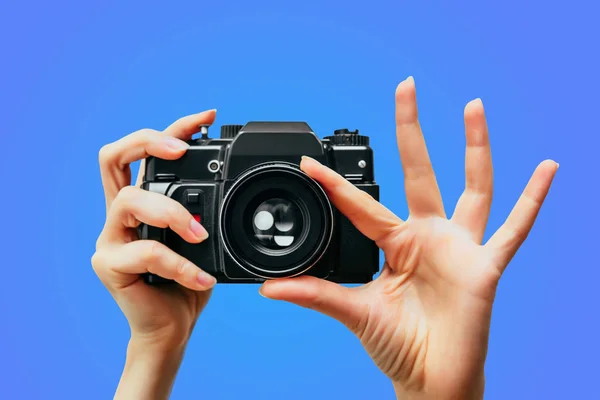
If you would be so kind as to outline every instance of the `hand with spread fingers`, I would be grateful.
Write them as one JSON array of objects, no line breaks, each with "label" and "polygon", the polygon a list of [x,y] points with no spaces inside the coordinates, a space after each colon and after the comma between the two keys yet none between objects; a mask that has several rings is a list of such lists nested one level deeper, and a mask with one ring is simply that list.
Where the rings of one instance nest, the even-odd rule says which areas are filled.
[{"label": "hand with spread fingers", "polygon": [[529,233],[546,196],[558,167],[554,161],[546,160],[538,166],[506,221],[486,243],[482,243],[492,200],[493,174],[487,126],[481,101],[476,99],[467,105],[464,112],[466,135],[466,187],[451,218],[446,217],[442,200],[418,120],[414,80],[410,78],[398,85],[396,92],[396,135],[403,169],[406,194],[410,215],[405,222],[332,170],[309,158],[304,158],[300,168],[324,187],[333,203],[364,234],[376,242],[386,255],[382,273],[373,281],[361,287],[348,288],[328,281],[306,276],[265,282],[260,290],[263,296],[292,303],[319,311],[340,321],[357,336],[378,367],[391,379],[399,399],[482,399],[484,389],[484,369],[493,303],[498,282],[504,270]]},{"label": "hand with spread fingers", "polygon": [[[207,232],[180,203],[165,196],[138,188],[143,176],[144,159],[149,156],[172,160],[180,158],[188,147],[185,141],[198,131],[200,124],[213,124],[216,112],[212,110],[179,119],[163,131],[140,130],[102,148],[99,157],[102,181],[105,193],[107,217],[104,227],[98,239],[92,261],[93,268],[116,301],[129,322],[131,333],[125,368],[115,399],[159,399],[168,398],[188,340],[198,317],[208,301],[216,279],[157,241],[138,240],[136,229],[141,223],[164,228],[168,227],[190,243],[199,243],[207,238]],[[146,271],[180,283],[159,288],[147,285],[140,276]],[[130,162],[143,160],[136,186],[131,186]]]}]

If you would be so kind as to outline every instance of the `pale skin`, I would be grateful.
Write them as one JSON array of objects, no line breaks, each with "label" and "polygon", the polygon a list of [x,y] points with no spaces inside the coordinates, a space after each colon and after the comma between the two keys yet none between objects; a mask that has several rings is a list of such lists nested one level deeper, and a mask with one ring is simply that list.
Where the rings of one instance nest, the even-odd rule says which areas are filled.
[{"label": "pale skin", "polygon": [[[397,85],[396,94],[396,135],[403,170],[409,217],[404,221],[330,169],[309,158],[303,158],[300,168],[324,187],[333,204],[384,251],[385,261],[381,275],[369,284],[352,288],[309,277],[268,281],[259,290],[264,297],[286,301],[321,312],[341,322],[358,337],[375,364],[390,378],[399,399],[482,399],[484,390],[484,371],[492,310],[498,282],[507,266],[531,230],[558,167],[554,161],[546,160],[538,166],[506,222],[483,244],[483,238],[492,201],[493,173],[487,126],[481,101],[473,100],[464,109],[466,140],[466,187],[451,218],[447,218],[418,119],[414,80],[410,78]],[[131,337],[125,368],[115,398],[140,399],[161,399],[168,398],[187,343],[199,314],[207,303],[214,281],[200,269],[158,244],[135,240],[133,227],[141,222],[170,227],[191,243],[206,239],[206,233],[197,227],[192,229],[192,216],[173,200],[130,186],[129,163],[150,156],[173,159],[181,156],[186,149],[170,150],[164,138],[189,139],[199,124],[211,124],[216,116],[214,110],[182,118],[162,132],[148,131],[137,132],[108,146],[101,152],[100,161],[107,202],[107,222],[98,242],[92,265],[127,317],[131,328]],[[178,281],[180,285],[167,290],[146,286],[138,277],[145,270]]]}]

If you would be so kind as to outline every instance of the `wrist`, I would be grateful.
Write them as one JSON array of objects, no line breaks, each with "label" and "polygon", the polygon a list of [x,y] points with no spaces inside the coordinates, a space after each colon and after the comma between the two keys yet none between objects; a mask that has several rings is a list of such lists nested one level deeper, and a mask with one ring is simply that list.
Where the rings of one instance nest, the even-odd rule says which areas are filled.
[{"label": "wrist", "polygon": [[128,344],[125,365],[114,399],[142,400],[157,400],[168,399],[185,352],[185,344],[176,347],[159,344],[132,337]]},{"label": "wrist", "polygon": [[441,388],[437,388],[433,391],[423,390],[415,391],[408,389],[398,382],[392,381],[397,400],[443,400],[448,399],[481,400],[484,398],[485,380],[483,371],[477,378],[473,379],[471,383],[463,387]]}]

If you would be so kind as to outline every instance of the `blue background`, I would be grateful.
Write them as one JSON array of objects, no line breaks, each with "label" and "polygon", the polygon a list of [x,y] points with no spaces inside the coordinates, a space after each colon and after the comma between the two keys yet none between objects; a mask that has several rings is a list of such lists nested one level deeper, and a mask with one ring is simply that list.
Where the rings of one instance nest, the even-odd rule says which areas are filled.
[{"label": "blue background", "polygon": [[[111,399],[121,373],[129,331],[125,318],[94,274],[89,261],[104,220],[104,203],[96,155],[102,146],[142,127],[161,129],[180,116],[217,107],[217,125],[255,120],[306,120],[321,137],[340,127],[357,128],[371,136],[376,155],[376,177],[382,187],[382,202],[405,218],[406,205],[394,134],[394,90],[397,83],[412,74],[416,79],[422,124],[449,213],[463,188],[464,134],[462,108],[472,98],[482,97],[488,115],[496,176],[495,197],[487,237],[503,222],[537,164],[548,157],[561,163],[555,182],[531,235],[501,280],[494,312],[487,369],[487,399],[600,399],[597,378],[599,357],[597,218],[598,75],[598,9],[579,1],[561,2],[392,2],[322,1],[182,2],[118,1],[90,2],[57,0],[52,2],[6,1],[0,7],[0,108],[2,128],[2,267],[0,353],[2,399]],[[340,324],[317,313],[259,297],[256,286],[217,288],[194,333],[173,392],[173,399],[204,398],[316,399],[395,398],[390,384],[371,362],[356,339]]]}]

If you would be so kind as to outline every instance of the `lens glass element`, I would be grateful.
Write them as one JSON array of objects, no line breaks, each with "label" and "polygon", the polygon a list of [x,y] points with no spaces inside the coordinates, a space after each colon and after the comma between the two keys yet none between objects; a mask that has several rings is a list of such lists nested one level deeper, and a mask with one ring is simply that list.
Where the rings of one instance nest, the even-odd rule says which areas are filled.
[{"label": "lens glass element", "polygon": [[253,223],[254,237],[262,246],[275,251],[284,249],[294,244],[297,239],[298,233],[302,231],[303,224],[301,211],[292,201],[280,198],[273,198],[263,202],[255,209],[253,217]]}]

